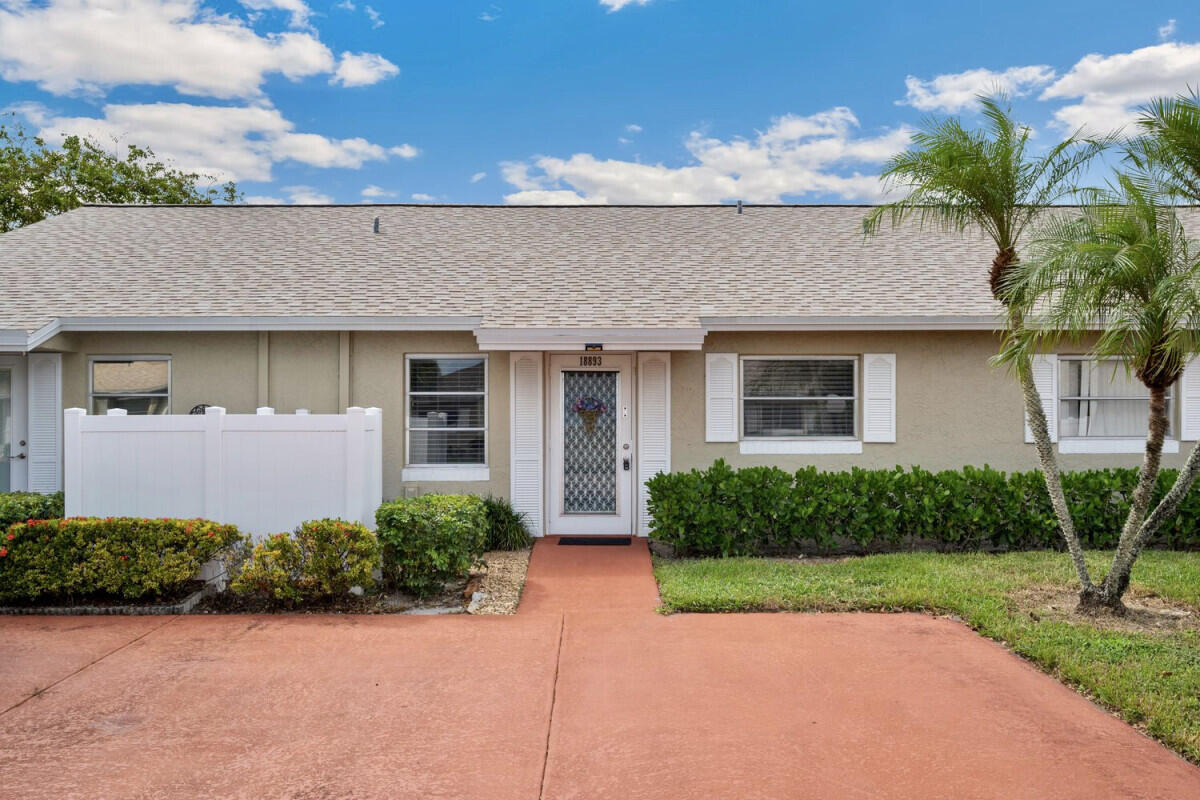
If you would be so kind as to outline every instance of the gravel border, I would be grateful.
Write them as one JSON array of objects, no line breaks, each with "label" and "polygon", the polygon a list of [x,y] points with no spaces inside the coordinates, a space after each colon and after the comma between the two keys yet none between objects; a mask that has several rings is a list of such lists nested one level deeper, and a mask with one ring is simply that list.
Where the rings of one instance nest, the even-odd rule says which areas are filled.
[{"label": "gravel border", "polygon": [[482,615],[510,615],[516,613],[524,585],[532,548],[514,551],[491,551],[484,554],[483,559],[487,566],[481,572],[481,580],[477,591],[473,594],[466,613]]}]

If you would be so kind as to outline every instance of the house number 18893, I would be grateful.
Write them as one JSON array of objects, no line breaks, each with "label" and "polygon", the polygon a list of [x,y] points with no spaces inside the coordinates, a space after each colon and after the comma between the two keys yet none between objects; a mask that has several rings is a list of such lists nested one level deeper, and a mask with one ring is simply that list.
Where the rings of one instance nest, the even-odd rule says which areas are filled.
[{"label": "house number 18893", "polygon": [[590,355],[584,355],[579,357],[579,366],[588,367],[597,367],[602,366],[602,356]]}]

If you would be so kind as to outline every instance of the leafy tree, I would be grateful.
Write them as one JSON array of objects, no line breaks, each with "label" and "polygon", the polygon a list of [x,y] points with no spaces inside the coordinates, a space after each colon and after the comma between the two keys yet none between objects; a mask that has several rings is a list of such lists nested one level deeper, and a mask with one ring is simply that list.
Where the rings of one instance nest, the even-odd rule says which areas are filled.
[{"label": "leafy tree", "polygon": [[216,201],[237,202],[242,197],[233,181],[214,187],[215,180],[209,176],[177,170],[157,159],[152,150],[134,145],[126,146],[124,158],[106,150],[96,140],[75,136],[66,137],[60,148],[52,148],[40,137],[28,134],[21,125],[0,125],[0,234],[89,203],[155,203],[210,204]]},{"label": "leafy tree", "polygon": [[[920,225],[958,233],[982,232],[992,240],[996,251],[987,276],[993,296],[1008,308],[1010,330],[1023,329],[1022,309],[1010,305],[1003,291],[1009,272],[1017,266],[1022,237],[1048,207],[1078,192],[1076,180],[1091,161],[1110,144],[1110,139],[1087,139],[1077,132],[1038,156],[1030,153],[1031,128],[1015,122],[1005,96],[979,97],[984,124],[980,130],[969,129],[956,117],[926,120],[913,137],[912,148],[891,158],[880,175],[887,188],[905,193],[903,198],[876,208],[862,222],[867,235],[878,231],[885,220],[896,226],[912,218]],[[1038,390],[1028,369],[1019,369],[1026,412],[1054,512],[1081,582],[1088,578],[1083,552],[1062,487],[1060,473]]]},{"label": "leafy tree", "polygon": [[1178,380],[1200,341],[1200,251],[1188,238],[1172,204],[1158,195],[1156,180],[1118,173],[1113,189],[1092,193],[1081,213],[1046,218],[1031,246],[1029,259],[1015,265],[1006,275],[1004,293],[1011,305],[1038,323],[1010,331],[1000,358],[1027,373],[1031,355],[1043,346],[1053,347],[1064,337],[1076,342],[1096,335],[1090,354],[1099,359],[1118,359],[1149,391],[1148,431],[1143,460],[1112,564],[1102,583],[1094,586],[1084,566],[1080,604],[1083,609],[1105,608],[1121,612],[1133,565],[1146,542],[1174,513],[1200,467],[1200,444],[1194,449],[1173,490],[1149,513],[1160,467],[1164,439],[1168,429],[1167,392]]}]

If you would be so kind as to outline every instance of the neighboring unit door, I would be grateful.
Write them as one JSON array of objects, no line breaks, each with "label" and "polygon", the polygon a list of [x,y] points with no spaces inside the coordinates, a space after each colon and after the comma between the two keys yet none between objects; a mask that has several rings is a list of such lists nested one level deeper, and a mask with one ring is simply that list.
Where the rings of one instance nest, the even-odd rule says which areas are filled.
[{"label": "neighboring unit door", "polygon": [[551,356],[549,382],[550,408],[549,534],[632,535],[635,503],[632,403],[632,356],[595,353]]},{"label": "neighboring unit door", "polygon": [[26,401],[25,357],[0,355],[0,492],[27,490],[27,461],[25,405]]}]

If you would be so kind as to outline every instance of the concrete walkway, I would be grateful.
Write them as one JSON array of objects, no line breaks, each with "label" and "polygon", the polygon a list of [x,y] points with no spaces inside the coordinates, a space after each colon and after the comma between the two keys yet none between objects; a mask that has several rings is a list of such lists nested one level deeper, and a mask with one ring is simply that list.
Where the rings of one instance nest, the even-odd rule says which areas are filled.
[{"label": "concrete walkway", "polygon": [[547,539],[535,547],[525,603],[515,617],[442,617],[287,615],[160,618],[0,618],[0,796],[7,798],[624,798],[1200,798],[1200,771],[998,646],[953,622],[916,615],[823,614],[659,615],[652,612],[656,594],[643,542],[630,547],[561,547]]}]

